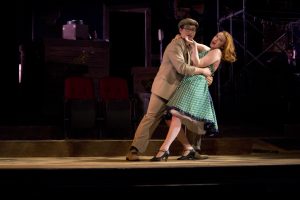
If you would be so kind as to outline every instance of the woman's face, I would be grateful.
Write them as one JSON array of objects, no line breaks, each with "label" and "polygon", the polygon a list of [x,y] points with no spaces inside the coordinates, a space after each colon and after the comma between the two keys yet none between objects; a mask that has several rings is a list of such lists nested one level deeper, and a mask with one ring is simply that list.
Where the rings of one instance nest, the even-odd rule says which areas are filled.
[{"label": "woman's face", "polygon": [[182,29],[181,27],[180,30],[179,29],[181,37],[184,38],[188,37],[189,40],[193,40],[195,36],[197,28],[195,27],[197,26],[191,25],[184,25]]},{"label": "woman's face", "polygon": [[225,45],[226,41],[226,38],[223,32],[220,32],[216,34],[211,41],[210,45],[211,49],[221,48]]}]

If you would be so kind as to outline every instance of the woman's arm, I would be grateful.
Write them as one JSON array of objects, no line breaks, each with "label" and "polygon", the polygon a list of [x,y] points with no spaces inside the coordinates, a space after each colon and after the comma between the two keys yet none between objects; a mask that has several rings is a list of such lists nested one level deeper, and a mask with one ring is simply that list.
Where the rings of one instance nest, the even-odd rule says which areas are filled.
[{"label": "woman's arm", "polygon": [[212,49],[214,50],[210,50],[205,56],[200,59],[198,57],[197,63],[194,64],[198,67],[206,67],[212,64],[214,64],[215,68],[218,66],[221,60],[222,53],[220,49]]},{"label": "woman's arm", "polygon": [[210,49],[211,48],[203,44],[198,43],[194,40],[189,40],[186,36],[185,40],[191,45],[192,45],[196,44],[198,51],[202,52],[203,51],[209,51]]},{"label": "woman's arm", "polygon": [[196,42],[194,42],[190,45],[192,45],[192,50],[191,59],[193,63],[193,65],[198,66],[199,62],[200,62],[199,57],[199,55],[198,46]]},{"label": "woman's arm", "polygon": [[195,42],[194,41],[192,51],[191,60],[192,60],[194,65],[201,68],[206,67],[219,61],[220,61],[221,57],[221,51],[219,49],[215,49],[208,52],[207,55],[206,55],[200,59],[199,56],[199,44]]},{"label": "woman's arm", "polygon": [[209,65],[204,65],[202,62],[202,60],[200,60],[199,55],[199,50],[200,52],[203,51],[209,51],[210,49],[209,47],[203,44],[200,44],[193,40],[194,41],[192,41],[187,38],[184,39],[192,46],[192,49],[193,47],[192,52],[191,59],[194,65],[200,67],[206,67],[211,64],[215,62],[213,62],[208,64]]},{"label": "woman's arm", "polygon": [[[212,64],[218,63],[217,66],[221,59],[222,53],[220,49],[215,49],[211,50],[210,49],[210,48],[205,45],[197,43],[197,42],[189,40],[186,38],[185,38],[187,42],[191,44],[193,48],[192,50],[192,54],[191,58],[193,62],[194,65],[201,68],[206,67]],[[203,57],[200,60],[199,55],[199,48],[205,48],[205,50],[210,50],[207,54]]]},{"label": "woman's arm", "polygon": [[195,42],[197,47],[198,51],[202,52],[203,51],[209,51],[210,49],[210,47],[206,46],[206,45]]}]

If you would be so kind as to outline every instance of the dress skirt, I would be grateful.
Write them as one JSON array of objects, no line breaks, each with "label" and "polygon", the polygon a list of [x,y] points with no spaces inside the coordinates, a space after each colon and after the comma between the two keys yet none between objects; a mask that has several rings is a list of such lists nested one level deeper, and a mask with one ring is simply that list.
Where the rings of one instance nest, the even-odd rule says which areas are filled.
[{"label": "dress skirt", "polygon": [[180,118],[183,125],[192,132],[202,135],[208,132],[210,134],[214,134],[218,133],[218,126],[214,107],[213,102],[211,97],[206,79],[203,75],[194,75],[192,76],[185,76],[176,90],[174,94],[168,102],[167,105],[168,110],[171,114],[176,116]]}]

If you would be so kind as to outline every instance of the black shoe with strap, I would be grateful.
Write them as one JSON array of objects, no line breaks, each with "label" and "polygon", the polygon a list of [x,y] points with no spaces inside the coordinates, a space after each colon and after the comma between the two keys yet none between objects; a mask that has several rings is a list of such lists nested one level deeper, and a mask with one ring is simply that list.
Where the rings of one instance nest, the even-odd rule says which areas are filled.
[{"label": "black shoe with strap", "polygon": [[153,162],[154,161],[161,161],[165,159],[165,161],[167,161],[170,154],[168,150],[159,150],[159,152],[163,152],[163,154],[159,157],[154,156],[154,157],[149,160]]}]

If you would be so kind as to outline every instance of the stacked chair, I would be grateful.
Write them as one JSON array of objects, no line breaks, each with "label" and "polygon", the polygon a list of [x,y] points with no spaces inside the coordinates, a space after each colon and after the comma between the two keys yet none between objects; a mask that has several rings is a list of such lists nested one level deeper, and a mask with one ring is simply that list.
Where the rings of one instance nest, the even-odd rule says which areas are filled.
[{"label": "stacked chair", "polygon": [[119,77],[108,76],[98,79],[98,89],[99,109],[99,113],[98,117],[100,126],[100,133],[102,137],[109,138],[127,138],[132,137],[131,134],[133,130],[133,121],[135,114],[135,107],[133,102],[129,94],[128,85],[127,80]]},{"label": "stacked chair", "polygon": [[84,134],[88,131],[94,130],[96,126],[97,112],[97,99],[95,94],[94,83],[93,79],[87,77],[77,76],[72,76],[74,77],[69,77],[65,79],[64,86],[64,130],[65,138],[69,138],[72,133],[76,132],[80,132],[80,134]]}]

